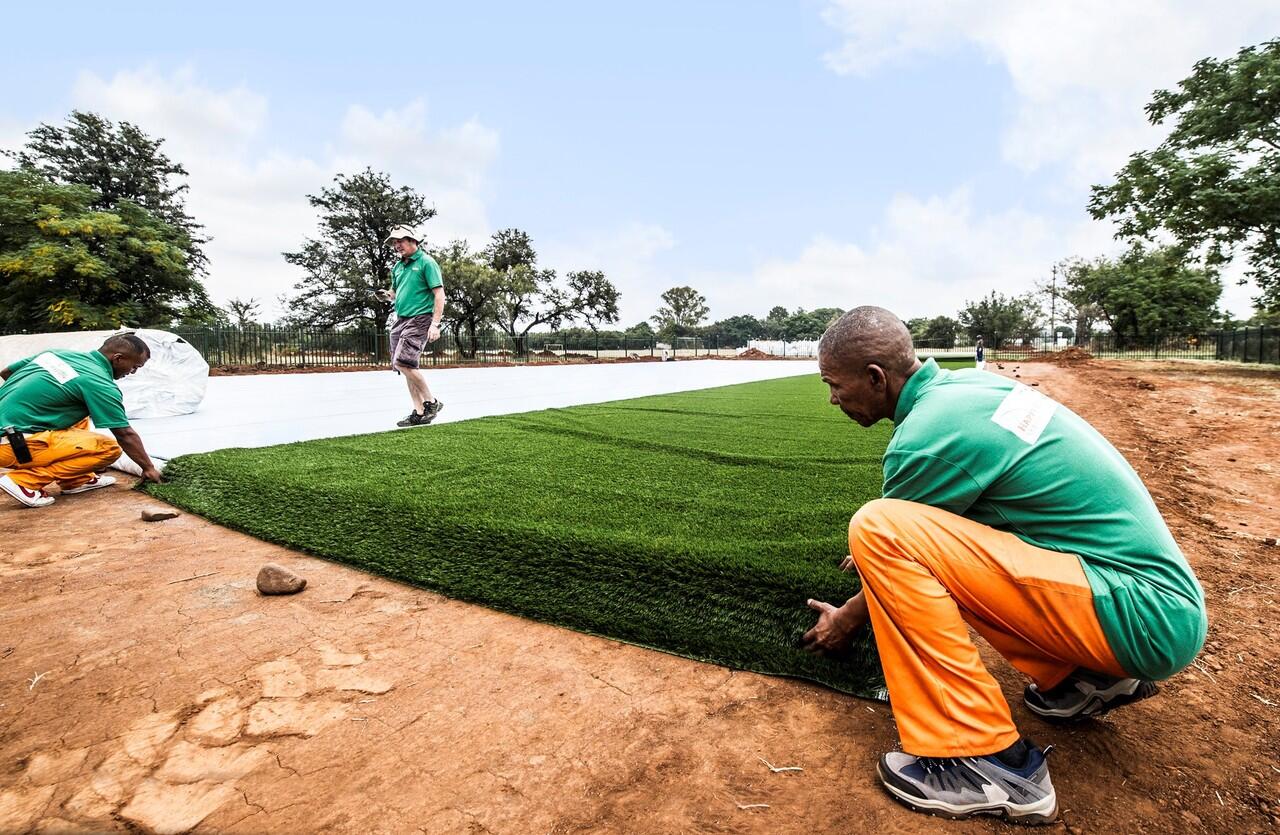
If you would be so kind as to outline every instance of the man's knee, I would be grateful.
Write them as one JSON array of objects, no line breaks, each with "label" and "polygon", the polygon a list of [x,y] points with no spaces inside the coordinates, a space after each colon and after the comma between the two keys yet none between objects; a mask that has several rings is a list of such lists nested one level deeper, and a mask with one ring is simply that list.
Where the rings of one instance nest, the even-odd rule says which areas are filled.
[{"label": "man's knee", "polygon": [[884,555],[887,551],[885,545],[895,540],[914,510],[918,506],[914,503],[900,500],[880,498],[866,503],[852,517],[849,524],[849,552],[860,567],[869,559]]}]

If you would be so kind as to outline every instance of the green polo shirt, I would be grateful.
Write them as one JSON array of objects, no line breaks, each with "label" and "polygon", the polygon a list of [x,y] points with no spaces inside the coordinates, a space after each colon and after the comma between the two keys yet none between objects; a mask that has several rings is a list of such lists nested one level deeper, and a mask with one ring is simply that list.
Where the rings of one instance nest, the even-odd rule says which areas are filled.
[{"label": "green polo shirt", "polygon": [[97,351],[50,350],[11,364],[14,373],[0,387],[0,428],[12,426],[26,433],[67,429],[90,416],[96,427],[106,429],[129,427],[120,389],[115,383],[111,366],[106,356]]},{"label": "green polo shirt", "polygon": [[909,379],[901,393],[894,417],[895,428],[883,460],[885,497],[929,504],[1015,535],[1032,545],[1078,556],[1092,591],[1099,622],[1121,666],[1136,678],[1165,679],[1190,663],[1204,643],[1207,625],[1203,591],[1138,475],[1117,450],[1082,418],[1036,390],[1003,377],[978,370],[946,371],[931,359]]},{"label": "green polo shirt", "polygon": [[442,275],[439,265],[428,255],[422,249],[418,249],[410,258],[397,261],[392,270],[392,284],[395,295],[395,312],[398,317],[403,318],[432,313],[434,308],[434,289],[443,286]]}]

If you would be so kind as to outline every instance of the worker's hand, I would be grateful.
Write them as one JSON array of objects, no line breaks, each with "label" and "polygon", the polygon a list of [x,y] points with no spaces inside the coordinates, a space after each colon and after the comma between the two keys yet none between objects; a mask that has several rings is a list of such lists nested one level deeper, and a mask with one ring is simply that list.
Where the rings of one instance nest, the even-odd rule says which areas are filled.
[{"label": "worker's hand", "polygon": [[838,566],[840,570],[847,573],[855,568],[854,558],[850,555],[846,555]]},{"label": "worker's hand", "polygon": [[163,479],[159,470],[153,466],[143,471],[142,476],[145,482],[147,481],[158,484],[163,483]]},{"label": "worker's hand", "polygon": [[838,657],[848,652],[855,634],[867,621],[865,604],[860,595],[842,607],[837,607],[832,604],[811,599],[806,602],[808,606],[820,614],[816,625],[802,636],[801,645],[804,650],[812,653]]},{"label": "worker's hand", "polygon": [[439,339],[441,335],[441,330],[439,326],[435,324],[432,324],[429,329],[427,336],[427,342],[433,342]]},{"label": "worker's hand", "polygon": [[393,302],[395,299],[395,294],[393,290],[384,289],[377,292],[384,301]]}]

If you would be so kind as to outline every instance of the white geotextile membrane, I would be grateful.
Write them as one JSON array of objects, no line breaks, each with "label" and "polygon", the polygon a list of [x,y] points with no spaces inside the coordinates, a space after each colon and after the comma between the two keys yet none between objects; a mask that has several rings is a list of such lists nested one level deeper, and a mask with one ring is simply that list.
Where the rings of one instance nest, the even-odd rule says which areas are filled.
[{"label": "white geotextile membrane", "polygon": [[[151,351],[151,357],[142,369],[117,382],[122,392],[127,416],[131,419],[150,418],[188,414],[196,411],[204,397],[210,367],[195,348],[174,334],[160,330],[140,329],[131,332],[146,342]],[[6,367],[13,362],[53,349],[84,351],[97,350],[107,338],[119,331],[83,331],[64,333],[0,336],[0,367]]]},{"label": "white geotextile membrane", "polygon": [[[204,402],[195,414],[139,420],[133,423],[158,466],[178,455],[235,447],[258,447],[298,441],[382,431],[432,431],[430,426],[397,430],[395,423],[412,408],[403,379],[389,370],[372,371],[228,376],[210,378]],[[570,365],[549,364],[520,367],[423,369],[432,393],[446,405],[432,426],[467,419],[616,400],[817,373],[816,361],[780,361],[685,360],[672,362]],[[117,466],[137,474],[137,468],[125,457]]]}]

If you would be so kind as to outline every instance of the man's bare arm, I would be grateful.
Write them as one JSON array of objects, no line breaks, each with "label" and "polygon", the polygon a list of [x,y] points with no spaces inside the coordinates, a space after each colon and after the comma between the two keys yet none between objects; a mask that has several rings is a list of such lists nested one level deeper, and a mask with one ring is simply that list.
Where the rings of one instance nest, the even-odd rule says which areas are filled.
[{"label": "man's bare arm", "polygon": [[6,367],[0,370],[0,381],[5,381],[14,373],[12,367]]},{"label": "man's bare arm", "polygon": [[142,469],[143,479],[157,483],[163,482],[159,471],[151,460],[137,432],[130,427],[110,429],[123,451]]}]

